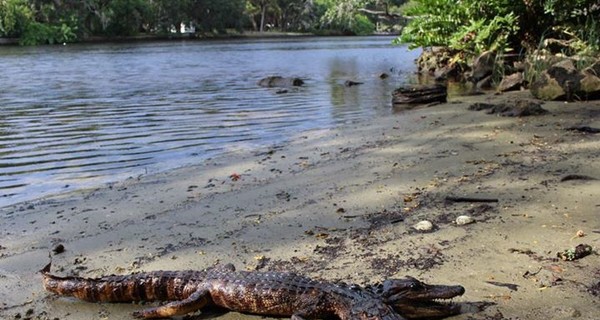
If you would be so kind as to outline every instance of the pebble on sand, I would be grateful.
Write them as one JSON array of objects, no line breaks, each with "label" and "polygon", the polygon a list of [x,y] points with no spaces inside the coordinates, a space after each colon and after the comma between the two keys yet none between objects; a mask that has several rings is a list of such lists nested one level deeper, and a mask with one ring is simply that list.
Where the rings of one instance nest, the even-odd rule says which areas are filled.
[{"label": "pebble on sand", "polygon": [[430,221],[424,220],[423,220],[414,225],[413,224],[413,228],[419,231],[430,231],[433,229],[433,225]]},{"label": "pebble on sand", "polygon": [[455,221],[457,225],[464,225],[469,224],[475,222],[475,220],[471,217],[466,215],[462,215],[458,217],[457,217]]}]

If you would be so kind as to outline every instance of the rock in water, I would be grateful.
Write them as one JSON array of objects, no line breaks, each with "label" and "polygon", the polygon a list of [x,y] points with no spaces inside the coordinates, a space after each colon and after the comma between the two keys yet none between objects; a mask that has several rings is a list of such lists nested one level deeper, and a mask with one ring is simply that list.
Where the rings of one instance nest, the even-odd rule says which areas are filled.
[{"label": "rock in water", "polygon": [[260,80],[258,83],[259,86],[264,87],[270,88],[275,87],[285,87],[302,86],[305,82],[299,78],[295,78],[276,76],[270,76]]},{"label": "rock in water", "polygon": [[363,84],[363,82],[359,82],[351,80],[346,80],[344,84],[346,87],[350,87],[359,85]]}]

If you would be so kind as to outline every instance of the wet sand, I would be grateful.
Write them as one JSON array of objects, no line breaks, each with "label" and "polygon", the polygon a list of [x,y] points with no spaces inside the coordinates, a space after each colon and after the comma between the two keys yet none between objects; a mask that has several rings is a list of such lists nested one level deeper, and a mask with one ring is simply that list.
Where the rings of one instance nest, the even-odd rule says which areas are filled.
[{"label": "wet sand", "polygon": [[[130,313],[144,306],[129,304],[94,304],[56,297],[43,291],[39,271],[49,260],[48,254],[60,243],[66,250],[52,256],[54,272],[61,275],[97,276],[155,270],[201,269],[217,263],[234,263],[238,269],[296,271],[312,277],[365,284],[391,277],[413,276],[430,283],[464,285],[467,293],[455,301],[462,304],[463,313],[451,319],[597,319],[600,314],[600,255],[594,254],[575,261],[561,261],[556,254],[584,242],[596,250],[600,245],[600,180],[563,179],[572,174],[600,179],[600,135],[564,130],[581,124],[600,128],[600,103],[546,103],[547,115],[518,118],[501,117],[466,109],[474,101],[512,101],[530,96],[526,91],[497,96],[459,97],[445,104],[412,110],[336,129],[302,133],[287,144],[255,150],[237,150],[198,165],[151,176],[136,177],[98,189],[77,192],[1,208],[0,259],[0,319],[130,319]],[[419,233],[411,227],[420,220],[429,220],[435,225],[433,232]],[[494,202],[451,202],[446,197],[463,197],[498,200]],[[235,313],[210,315],[222,319],[259,318]],[[457,225],[454,218],[466,214],[477,220],[473,224]],[[584,237],[575,236],[580,229]]]}]

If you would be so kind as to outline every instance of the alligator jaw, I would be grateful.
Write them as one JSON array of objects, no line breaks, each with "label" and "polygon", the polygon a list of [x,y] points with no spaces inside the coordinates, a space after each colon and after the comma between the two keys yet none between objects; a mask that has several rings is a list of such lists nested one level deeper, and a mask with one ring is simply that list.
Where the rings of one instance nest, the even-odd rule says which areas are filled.
[{"label": "alligator jaw", "polygon": [[415,301],[411,302],[407,301],[403,301],[402,303],[396,304],[392,307],[403,316],[409,319],[417,319],[421,318],[432,319],[449,317],[450,316],[460,314],[461,310],[461,305],[446,302],[428,301],[429,302]]},{"label": "alligator jaw", "polygon": [[403,316],[410,319],[423,318],[441,318],[446,317],[460,313],[460,305],[449,302],[449,299],[462,295],[465,291],[464,287],[457,285],[450,286],[446,285],[432,285],[426,284],[412,277],[408,277],[405,279],[392,279],[384,281],[382,285],[384,300]]}]

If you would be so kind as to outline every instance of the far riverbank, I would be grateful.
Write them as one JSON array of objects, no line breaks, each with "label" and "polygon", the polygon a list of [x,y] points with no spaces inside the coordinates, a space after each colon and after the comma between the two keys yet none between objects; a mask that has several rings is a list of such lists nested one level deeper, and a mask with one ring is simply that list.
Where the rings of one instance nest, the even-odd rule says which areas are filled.
[{"label": "far riverbank", "polygon": [[[159,35],[141,35],[121,37],[103,37],[99,36],[89,37],[70,44],[90,44],[139,42],[166,41],[195,40],[201,41],[204,40],[219,40],[242,39],[277,39],[311,37],[365,37],[365,35],[361,36],[351,35],[346,35],[339,33],[331,33],[319,34],[304,32],[290,32],[268,31],[263,32],[255,31],[246,31],[242,32],[233,32],[222,34],[217,34],[213,33],[207,34],[196,34],[188,33],[184,34],[178,33]],[[19,39],[13,38],[0,38],[0,46],[5,45],[19,45]],[[395,37],[398,35],[391,33],[376,33],[368,36],[373,37]],[[61,42],[54,45],[63,45]]]}]

